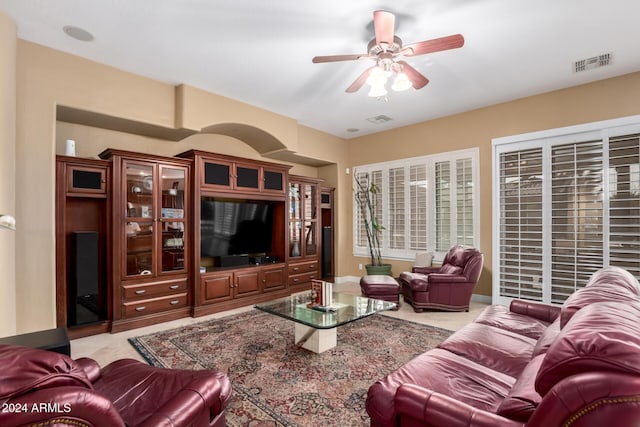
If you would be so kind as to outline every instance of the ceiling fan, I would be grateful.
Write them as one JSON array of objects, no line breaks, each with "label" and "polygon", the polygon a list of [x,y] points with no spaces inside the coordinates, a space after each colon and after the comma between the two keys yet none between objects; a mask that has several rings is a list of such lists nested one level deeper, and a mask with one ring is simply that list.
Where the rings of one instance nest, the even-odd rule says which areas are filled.
[{"label": "ceiling fan", "polygon": [[392,74],[396,74],[392,89],[398,91],[410,88],[419,89],[425,86],[429,80],[404,60],[395,60],[399,56],[409,57],[458,48],[464,45],[463,35],[457,34],[415,43],[406,46],[402,46],[402,40],[394,34],[395,22],[395,15],[390,12],[379,10],[373,12],[375,38],[370,41],[367,48],[367,53],[357,54],[317,56],[312,59],[312,63],[319,63],[366,59],[373,59],[377,63],[366,70],[345,90],[349,93],[356,92],[366,83],[372,86],[368,96],[377,97],[382,97],[387,94],[386,85],[387,80]]}]

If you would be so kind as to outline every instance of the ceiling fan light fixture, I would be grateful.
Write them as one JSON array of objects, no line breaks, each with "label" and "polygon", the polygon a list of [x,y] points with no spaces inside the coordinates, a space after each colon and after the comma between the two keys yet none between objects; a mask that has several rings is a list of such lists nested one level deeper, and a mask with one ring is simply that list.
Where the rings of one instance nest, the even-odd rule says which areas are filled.
[{"label": "ceiling fan light fixture", "polygon": [[375,84],[377,85],[372,85],[370,90],[368,94],[369,97],[378,98],[386,96],[388,92],[384,85],[385,84]]},{"label": "ceiling fan light fixture", "polygon": [[372,69],[367,78],[366,83],[373,87],[376,86],[384,86],[386,83],[390,74],[389,72],[385,71],[381,67],[376,67]]},{"label": "ceiling fan light fixture", "polygon": [[412,84],[408,77],[405,73],[401,71],[401,72],[397,73],[396,78],[395,76],[394,82],[391,88],[393,90],[398,92],[407,90],[412,87]]}]

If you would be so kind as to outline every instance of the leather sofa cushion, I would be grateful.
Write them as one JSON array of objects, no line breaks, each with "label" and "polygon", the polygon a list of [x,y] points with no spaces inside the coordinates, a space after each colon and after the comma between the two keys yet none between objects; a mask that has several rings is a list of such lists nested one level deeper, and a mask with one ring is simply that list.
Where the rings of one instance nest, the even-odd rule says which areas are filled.
[{"label": "leather sofa cushion", "polygon": [[92,385],[82,368],[78,366],[74,360],[67,356],[56,352],[11,345],[0,345],[0,366],[12,368],[10,369],[0,369],[0,400],[8,399],[35,390],[56,387],[74,386],[92,389]]},{"label": "leather sofa cushion", "polygon": [[476,408],[495,413],[502,400],[507,396],[515,381],[513,377],[486,367],[445,350],[436,348],[418,356],[384,378],[379,380],[370,387],[366,403],[367,411],[372,418],[372,425],[397,425],[394,421],[395,413],[393,406],[393,399],[398,387],[403,384],[415,384],[430,390],[435,391],[468,404]]},{"label": "leather sofa cushion", "polygon": [[608,301],[619,301],[624,302],[630,300],[637,300],[640,293],[640,284],[636,278],[628,271],[618,267],[611,266],[596,271],[590,278],[585,287],[575,292],[566,300],[562,306],[560,315],[561,319],[560,327],[563,328],[575,313],[582,308],[592,303]]},{"label": "leather sofa cushion", "polygon": [[439,345],[439,348],[444,349],[456,354],[461,355],[493,370],[515,377],[519,376],[531,358],[533,350],[537,341],[514,332],[478,323],[471,323],[456,332]]},{"label": "leather sofa cushion", "polygon": [[560,319],[558,318],[551,324],[550,324],[539,338],[533,351],[532,357],[535,357],[548,351],[548,349],[558,336],[560,332]]},{"label": "leather sofa cushion", "polygon": [[445,264],[439,269],[438,273],[442,274],[459,275],[462,273],[463,269],[462,267],[457,266],[450,264]]},{"label": "leather sofa cushion", "polygon": [[549,323],[539,319],[510,311],[507,307],[500,305],[492,305],[485,308],[474,321],[483,324],[496,327],[504,330],[508,330],[530,338],[537,339],[543,334],[549,325]]},{"label": "leather sofa cushion", "polygon": [[634,294],[625,287],[610,283],[602,282],[578,290],[571,295],[562,305],[560,316],[560,327],[564,328],[577,311],[591,304],[610,301],[625,302],[638,300],[638,296]]},{"label": "leather sofa cushion", "polygon": [[529,419],[541,401],[541,396],[535,391],[535,380],[539,369],[545,356],[541,354],[531,360],[516,381],[510,392],[500,405],[496,414],[515,420],[525,422]]},{"label": "leather sofa cushion", "polygon": [[575,314],[571,320],[561,331],[557,338],[547,351],[535,383],[537,392],[543,396],[557,383],[564,378],[580,373],[592,371],[621,372],[640,376],[640,307],[640,303],[630,303],[609,302],[605,303],[596,303],[583,308]]}]

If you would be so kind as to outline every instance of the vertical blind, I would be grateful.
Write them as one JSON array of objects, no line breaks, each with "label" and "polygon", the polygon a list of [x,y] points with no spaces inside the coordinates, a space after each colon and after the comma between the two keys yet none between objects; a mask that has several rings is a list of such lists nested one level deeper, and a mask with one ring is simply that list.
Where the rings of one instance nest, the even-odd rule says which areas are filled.
[{"label": "vertical blind", "polygon": [[517,298],[560,304],[577,289],[583,287],[596,270],[609,265],[621,266],[640,278],[640,135],[636,133],[617,135],[622,129],[628,131],[627,127],[576,133],[566,137],[531,139],[518,143],[494,146],[496,165],[494,189],[496,196],[498,214],[495,240],[497,272],[494,272],[494,302],[505,303],[508,299]]}]

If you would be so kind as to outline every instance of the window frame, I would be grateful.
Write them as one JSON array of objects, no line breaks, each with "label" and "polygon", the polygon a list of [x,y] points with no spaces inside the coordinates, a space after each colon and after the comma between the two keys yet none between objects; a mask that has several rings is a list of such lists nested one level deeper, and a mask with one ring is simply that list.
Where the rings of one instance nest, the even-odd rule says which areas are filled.
[{"label": "window frame", "polygon": [[[472,208],[473,246],[479,247],[480,202],[479,159],[479,147],[465,149],[431,155],[421,156],[371,164],[356,166],[352,168],[352,188],[355,188],[355,180],[358,174],[382,171],[382,221],[383,226],[381,252],[384,259],[414,260],[416,252],[434,252],[434,261],[442,260],[446,251],[436,251],[435,243],[436,229],[435,220],[436,216],[435,167],[437,163],[449,162],[450,199],[451,207],[450,236],[456,236],[457,230],[456,212],[457,206],[456,200],[457,194],[457,160],[470,160],[472,171],[471,175],[473,188],[472,195]],[[411,229],[415,222],[411,222],[411,208],[413,195],[411,191],[411,171],[413,166],[426,167],[426,217],[424,229],[427,231],[424,237],[427,246],[423,249],[411,249],[415,239],[411,239]],[[389,171],[404,167],[404,193],[403,197],[404,207],[404,228],[403,232],[404,248],[400,249],[394,249],[389,247],[391,229],[390,224],[390,206]],[[359,257],[369,257],[368,246],[359,246],[360,216],[357,204],[353,202],[352,230],[353,234],[353,255]]]},{"label": "window frame", "polygon": [[[503,257],[501,245],[502,235],[500,234],[502,221],[501,200],[500,188],[501,184],[501,155],[536,149],[542,149],[542,210],[543,214],[542,243],[542,262],[543,268],[540,280],[542,291],[540,302],[552,304],[552,271],[548,266],[552,266],[552,243],[551,232],[553,225],[551,213],[552,202],[552,153],[555,148],[563,145],[588,143],[599,139],[602,143],[602,201],[603,266],[609,265],[610,250],[608,242],[610,232],[609,211],[610,174],[609,165],[609,141],[615,138],[640,133],[640,115],[638,115],[529,133],[492,139],[492,208],[494,213],[492,227],[492,304],[508,305],[515,297],[501,295],[501,285],[502,273],[500,261]],[[587,281],[575,284],[576,289],[585,285]],[[539,300],[529,298],[533,301]]]}]

